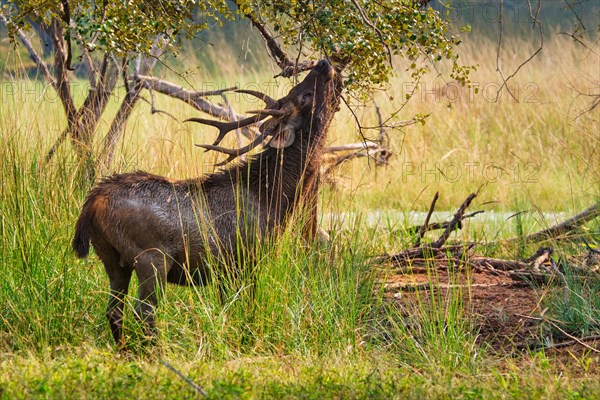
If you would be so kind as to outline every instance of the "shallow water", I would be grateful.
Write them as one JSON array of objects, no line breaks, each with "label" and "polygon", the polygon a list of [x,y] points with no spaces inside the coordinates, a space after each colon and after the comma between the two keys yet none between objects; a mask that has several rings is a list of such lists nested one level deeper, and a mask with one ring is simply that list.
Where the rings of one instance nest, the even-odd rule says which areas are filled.
[{"label": "shallow water", "polygon": [[[330,212],[323,213],[321,217],[321,226],[327,229],[345,229],[358,226],[362,228],[396,230],[423,224],[428,212],[420,211],[375,210],[367,210],[363,212],[354,211],[338,213]],[[561,212],[515,211],[486,211],[466,220],[464,226],[478,230],[482,228],[489,234],[498,233],[515,233],[519,225],[524,229],[524,233],[530,233],[559,223],[570,217],[569,213]],[[450,221],[456,212],[457,211],[437,211],[433,213],[429,223]],[[468,214],[476,210],[467,210]]]}]

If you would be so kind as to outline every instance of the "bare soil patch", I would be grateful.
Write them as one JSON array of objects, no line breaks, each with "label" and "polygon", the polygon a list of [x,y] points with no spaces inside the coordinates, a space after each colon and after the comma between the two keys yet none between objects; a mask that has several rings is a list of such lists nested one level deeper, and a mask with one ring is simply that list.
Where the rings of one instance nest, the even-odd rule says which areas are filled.
[{"label": "bare soil patch", "polygon": [[434,294],[444,302],[452,290],[462,296],[465,315],[471,316],[479,333],[479,340],[483,343],[491,344],[493,348],[506,351],[539,341],[540,322],[522,317],[534,314],[537,308],[539,299],[537,293],[530,284],[513,280],[509,277],[482,272],[462,273],[450,273],[446,270],[438,270],[433,273],[415,272],[408,274],[398,274],[388,277],[386,284],[386,296],[407,312],[417,306],[426,307]]},{"label": "bare soil patch", "polygon": [[[506,275],[498,275],[488,272],[450,272],[446,269],[428,270],[424,268],[410,273],[399,273],[389,276],[386,281],[386,296],[388,300],[395,303],[404,313],[408,314],[432,305],[432,297],[446,302],[449,295],[459,293],[462,299],[463,311],[466,318],[470,318],[478,332],[477,344],[486,346],[494,353],[505,355],[527,355],[529,349],[539,349],[543,343],[542,337],[549,332],[541,321],[526,317],[539,314],[540,298],[541,290],[524,281],[516,281]],[[578,370],[584,375],[600,373],[600,355],[577,343],[573,343],[564,347],[551,347],[544,350],[546,355],[551,358],[558,369]],[[585,343],[596,349],[600,348],[600,340]]]}]

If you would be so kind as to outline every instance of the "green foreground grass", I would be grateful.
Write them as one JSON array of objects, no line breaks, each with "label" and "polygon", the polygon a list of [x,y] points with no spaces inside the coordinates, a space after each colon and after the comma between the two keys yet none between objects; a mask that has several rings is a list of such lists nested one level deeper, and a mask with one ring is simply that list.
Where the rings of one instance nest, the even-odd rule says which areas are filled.
[{"label": "green foreground grass", "polygon": [[[290,231],[261,256],[250,280],[242,280],[222,303],[215,285],[199,288],[166,287],[158,313],[159,339],[155,347],[144,346],[141,329],[130,317],[136,289],[132,286],[126,312],[125,333],[134,350],[126,356],[116,354],[104,315],[109,284],[97,257],[77,261],[70,249],[73,226],[87,189],[78,187],[80,169],[71,157],[69,145],[63,146],[52,164],[42,165],[45,152],[65,126],[59,105],[33,82],[18,82],[22,90],[10,94],[3,85],[0,119],[0,232],[0,398],[187,398],[198,396],[192,387],[160,363],[165,360],[202,387],[213,398],[597,398],[600,394],[598,355],[590,351],[574,352],[567,362],[543,351],[503,354],[481,342],[460,291],[451,292],[447,299],[426,298],[408,319],[386,301],[381,284],[387,274],[365,262],[372,255],[404,248],[412,239],[404,228],[417,221],[399,221],[384,213],[376,225],[369,222],[370,210],[427,210],[430,192],[442,191],[441,209],[453,210],[469,193],[484,184],[477,206],[489,210],[534,211],[496,224],[474,223],[466,225],[461,237],[482,240],[527,234],[553,222],[537,211],[558,210],[570,215],[598,200],[600,193],[596,113],[573,122],[565,115],[566,100],[551,90],[563,89],[569,79],[549,82],[555,66],[547,60],[530,80],[540,84],[540,104],[504,103],[494,104],[464,101],[451,106],[423,102],[411,105],[407,112],[441,107],[424,127],[412,127],[391,140],[397,155],[388,169],[370,169],[356,161],[341,168],[337,190],[323,191],[322,214],[356,213],[342,227],[331,221],[332,238],[328,244],[308,247]],[[214,159],[194,149],[192,131],[168,118],[157,120],[142,104],[131,118],[125,140],[119,147],[117,170],[144,169],[179,179],[206,173]],[[559,285],[539,289],[542,305],[573,336],[596,334],[600,331],[600,280],[596,274],[580,280],[569,257],[582,255],[586,247],[555,244],[558,256],[564,258],[570,290],[566,299]],[[436,175],[401,175],[406,162],[418,165],[452,160],[458,163],[493,161],[510,173],[509,163],[517,159],[538,163],[537,182],[491,181],[481,174],[468,181],[432,180]],[[334,142],[353,141],[351,115],[342,111],[331,133]],[[190,111],[157,96],[158,107],[170,110],[180,119],[191,116]],[[594,246],[600,240],[598,220],[588,225],[587,241]],[[561,54],[564,69],[578,57],[574,51]],[[481,67],[481,80],[491,79],[487,63]],[[476,56],[476,44],[467,48],[466,58]],[[579,64],[579,68],[591,72],[592,64]],[[473,61],[484,64],[485,51]],[[540,332],[540,341],[548,340],[548,332]],[[514,249],[499,255],[517,256]]]},{"label": "green foreground grass", "polygon": [[[403,398],[462,398],[469,399],[514,398],[575,399],[596,398],[600,390],[600,383],[592,378],[572,378],[580,371],[575,371],[566,376],[560,376],[545,356],[540,354],[525,362],[510,362],[503,366],[479,370],[477,374],[468,374],[461,372],[442,374],[395,363],[382,356],[372,359],[368,357],[310,358],[298,358],[287,356],[263,358],[239,358],[224,362],[189,361],[171,362],[208,393],[208,398],[278,398],[335,399],[358,398],[380,399]],[[198,392],[184,381],[176,377],[154,357],[123,359],[108,351],[80,348],[78,353],[57,350],[44,356],[26,356],[3,362],[0,366],[2,389],[0,396],[13,399],[24,398],[198,398]]]}]

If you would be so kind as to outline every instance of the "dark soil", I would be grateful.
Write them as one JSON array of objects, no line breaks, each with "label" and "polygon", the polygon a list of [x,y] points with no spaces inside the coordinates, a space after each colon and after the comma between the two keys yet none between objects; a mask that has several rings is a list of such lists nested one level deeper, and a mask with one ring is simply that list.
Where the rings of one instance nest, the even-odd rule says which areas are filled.
[{"label": "dark soil", "polygon": [[[430,304],[432,297],[444,300],[452,290],[462,296],[464,312],[468,318],[470,315],[479,334],[477,339],[480,345],[486,345],[491,351],[506,354],[514,354],[525,351],[539,349],[544,345],[543,338],[549,333],[546,327],[541,321],[526,317],[534,317],[540,314],[540,299],[545,289],[535,288],[532,284],[522,281],[516,281],[505,275],[495,275],[487,272],[451,273],[444,269],[432,272],[425,269],[418,269],[410,273],[401,273],[390,276],[386,282],[386,295],[389,300],[395,302],[404,312],[409,313],[417,307],[423,308]],[[558,354],[570,354],[574,351],[578,352],[585,351],[585,347],[577,344],[563,348],[549,350]]]}]

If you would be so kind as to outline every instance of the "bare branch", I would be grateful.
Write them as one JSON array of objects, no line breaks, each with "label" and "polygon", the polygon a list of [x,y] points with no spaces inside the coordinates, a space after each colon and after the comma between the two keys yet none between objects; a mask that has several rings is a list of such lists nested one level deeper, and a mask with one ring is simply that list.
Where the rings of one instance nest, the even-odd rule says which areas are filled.
[{"label": "bare branch", "polygon": [[[549,324],[571,340],[570,344],[578,343],[582,346],[587,348],[593,352],[600,353],[600,350],[585,343],[584,344],[584,340],[596,340],[597,336],[592,336],[584,338],[578,338],[570,334],[564,330],[556,323],[550,319],[542,315],[541,317],[535,317],[518,314],[518,316],[529,319],[532,319],[545,322]],[[550,346],[553,347],[559,347],[557,346]]]},{"label": "bare branch", "polygon": [[47,153],[44,159],[44,163],[46,164],[51,161],[51,160],[60,146],[66,139],[67,138],[69,133],[69,129],[67,128],[66,128],[57,139]]},{"label": "bare branch", "polygon": [[577,43],[584,47],[585,49],[590,51],[592,54],[597,55],[597,53],[585,43],[574,34],[573,33],[561,31],[556,34],[563,35],[570,37]]},{"label": "bare branch", "polygon": [[[56,89],[56,81],[50,72],[47,65],[39,55],[33,46],[29,38],[23,30],[17,29],[16,31],[19,38],[23,44],[27,49],[31,58],[42,72],[46,80]],[[0,22],[8,27],[8,22],[4,15],[0,15]]]},{"label": "bare branch", "polygon": [[[100,70],[97,75],[97,79],[91,78],[95,80],[95,84],[91,86],[91,89],[82,106],[77,110],[76,117],[78,121],[78,126],[82,131],[77,135],[87,142],[90,142],[96,129],[99,120],[105,109],[109,99],[113,92],[116,84],[117,76],[117,69],[115,63],[111,59],[108,54],[105,54]],[[68,136],[70,132],[70,127],[67,127],[61,134],[46,155],[44,163],[48,163],[52,159],[58,148]]]},{"label": "bare branch", "polygon": [[449,237],[452,232],[460,225],[460,221],[462,220],[464,213],[471,203],[472,201],[477,195],[476,193],[471,193],[463,203],[446,229],[437,241],[432,244],[432,247],[437,248],[441,248],[446,241]]},{"label": "bare branch", "polygon": [[[427,231],[446,229],[450,226],[451,221],[447,221],[443,222],[438,222],[432,223],[427,226]],[[473,212],[464,214],[461,221],[466,219],[471,218],[484,212],[484,210],[478,210]],[[423,225],[417,225],[408,229],[411,231],[418,231],[422,229]]]},{"label": "bare branch", "polygon": [[[271,55],[280,68],[283,70],[287,67],[292,66],[294,63],[287,55],[273,37],[267,30],[265,26],[257,20],[254,16],[250,14],[245,14],[246,18],[248,18],[254,27],[256,27],[267,43],[267,47]],[[234,0],[234,2],[239,10],[239,5]]]},{"label": "bare branch", "polygon": [[342,151],[357,150],[373,150],[381,148],[381,144],[371,141],[364,141],[366,142],[344,144],[342,145],[334,145],[323,148],[323,153],[334,153]]},{"label": "bare branch", "polygon": [[579,14],[574,8],[572,4],[567,0],[563,0],[567,7],[572,13],[573,15],[577,20],[580,27],[585,31],[586,29],[585,25],[584,25],[580,15]]},{"label": "bare branch", "polygon": [[211,103],[203,98],[207,96],[220,95],[225,92],[235,90],[236,87],[227,88],[219,90],[200,92],[189,90],[167,81],[152,77],[143,75],[138,75],[137,80],[143,88],[156,91],[180,100],[190,105],[196,109],[212,116],[218,118],[228,121],[246,118],[242,115],[231,113],[227,108]]},{"label": "bare branch", "polygon": [[[577,344],[583,345],[582,341],[583,342],[588,341],[596,341],[600,340],[600,335],[593,335],[584,337],[580,338],[577,338],[577,340],[570,340],[562,342],[549,344],[545,344],[542,346],[545,350],[562,348],[571,346]],[[516,314],[517,316],[526,318],[533,319],[533,317],[529,317],[521,314]],[[521,345],[518,347],[526,347],[525,345]]]},{"label": "bare branch", "polygon": [[329,154],[351,150],[356,150],[351,153],[325,159],[324,163],[329,165],[322,174],[325,176],[329,175],[333,170],[348,161],[356,158],[367,157],[374,159],[377,164],[386,164],[392,153],[386,148],[375,142],[369,141],[358,143],[353,143],[342,145],[330,146],[323,149],[324,154]]},{"label": "bare branch", "polygon": [[420,245],[421,241],[423,238],[428,229],[429,225],[429,221],[432,214],[435,208],[435,205],[439,197],[439,192],[436,192],[433,199],[431,204],[427,215],[423,225],[421,227],[419,231],[419,234],[416,241],[415,242],[415,247],[421,246]]},{"label": "bare branch", "polygon": [[379,136],[378,141],[380,145],[384,146],[387,140],[388,139],[389,139],[386,131],[386,127],[384,125],[382,114],[380,109],[376,101],[373,98],[373,103],[375,107],[377,116],[378,117],[379,131]]},{"label": "bare branch", "polygon": [[496,68],[501,77],[503,82],[496,92],[496,102],[503,88],[506,88],[507,91],[516,102],[520,101],[512,92],[508,86],[508,82],[515,76],[517,75],[519,71],[542,51],[544,44],[544,37],[542,23],[538,18],[541,5],[541,0],[538,0],[538,6],[534,15],[534,13],[529,0],[528,1],[530,17],[532,18],[534,31],[537,23],[540,40],[540,46],[525,60],[505,79],[504,76],[499,65],[499,58],[502,45],[503,27],[503,0],[500,0],[500,4],[499,19],[500,29],[496,60]]},{"label": "bare branch", "polygon": [[295,62],[286,54],[274,38],[268,31],[266,27],[263,23],[259,22],[257,18],[251,14],[247,14],[246,17],[259,32],[266,42],[268,51],[277,64],[281,68],[281,72],[274,77],[280,76],[289,78],[300,73],[311,69],[315,66],[315,62],[311,61]]},{"label": "bare branch", "polygon": [[[596,218],[600,217],[600,203],[597,203],[579,214],[576,215],[559,224],[535,233],[529,235],[524,238],[525,241],[531,241],[536,242],[563,236],[576,230],[582,225]],[[514,238],[512,239],[508,239],[507,241],[523,240],[519,238]]]},{"label": "bare branch", "polygon": [[159,35],[155,40],[150,50],[150,56],[146,56],[138,55],[134,71],[135,75],[148,75],[154,68],[156,64],[160,57],[164,54],[165,50],[165,46],[168,44],[169,40],[161,35]]},{"label": "bare branch", "polygon": [[149,92],[151,100],[149,101],[145,98],[142,96],[139,97],[145,102],[150,105],[151,109],[151,114],[163,114],[170,117],[171,118],[177,122],[179,122],[179,120],[171,114],[165,111],[156,108],[154,104],[154,95],[152,90],[149,90]]},{"label": "bare branch", "polygon": [[[115,146],[125,127],[127,121],[135,105],[140,98],[140,93],[143,87],[141,82],[137,77],[141,75],[147,75],[151,72],[159,58],[165,51],[164,47],[168,43],[168,39],[159,34],[155,40],[150,51],[150,56],[138,55],[134,68],[134,75],[135,79],[133,87],[129,88],[113,121],[105,138],[101,156],[100,159],[103,160],[105,167],[109,167],[112,161]],[[126,75],[124,80],[127,82]]]}]

